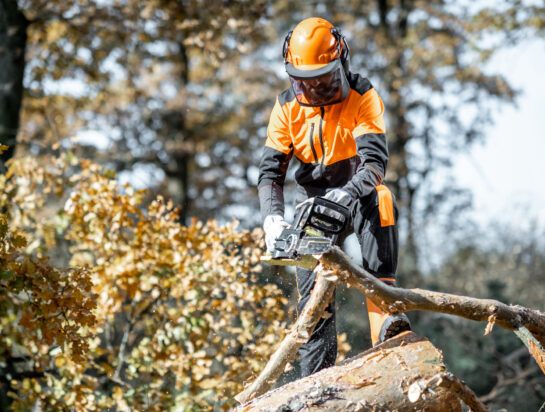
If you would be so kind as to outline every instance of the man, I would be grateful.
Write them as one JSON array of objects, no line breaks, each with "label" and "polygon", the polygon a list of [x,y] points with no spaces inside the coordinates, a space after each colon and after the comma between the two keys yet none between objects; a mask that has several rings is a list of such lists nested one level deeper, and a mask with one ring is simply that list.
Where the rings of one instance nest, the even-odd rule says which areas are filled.
[{"label": "man", "polygon": [[[356,234],[362,250],[364,268],[389,285],[394,285],[398,251],[397,210],[395,199],[383,182],[388,159],[382,101],[368,79],[349,71],[349,50],[346,40],[332,24],[322,18],[310,18],[302,21],[286,37],[283,49],[285,65],[292,87],[277,97],[269,122],[266,141],[260,164],[258,187],[268,251],[273,248],[275,239],[287,225],[283,218],[284,212],[283,184],[290,160],[294,157],[300,162],[295,177],[297,184],[296,202],[300,203],[311,197],[322,196],[351,209],[351,229]],[[319,321],[309,341],[300,348],[302,377],[335,364],[337,349],[334,307],[332,302],[327,310],[333,315]],[[373,345],[410,328],[406,315],[390,316],[367,299],[367,304]],[[297,268],[297,284],[300,297],[297,307],[299,314],[308,300],[315,281],[315,272]]]}]

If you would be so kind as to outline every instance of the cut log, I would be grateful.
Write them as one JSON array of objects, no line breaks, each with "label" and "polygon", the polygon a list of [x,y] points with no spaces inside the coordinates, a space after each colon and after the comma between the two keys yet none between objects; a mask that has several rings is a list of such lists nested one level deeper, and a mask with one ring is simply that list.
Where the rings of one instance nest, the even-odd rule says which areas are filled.
[{"label": "cut log", "polygon": [[[310,376],[285,385],[238,407],[237,412],[266,411],[388,411],[463,411],[458,395],[447,386],[436,385],[428,389],[422,386],[422,392],[413,401],[409,400],[409,390],[415,382],[425,382],[437,376],[448,376],[443,360],[441,352],[428,341],[412,332],[405,332],[357,356]],[[466,390],[472,393],[466,386]]]}]

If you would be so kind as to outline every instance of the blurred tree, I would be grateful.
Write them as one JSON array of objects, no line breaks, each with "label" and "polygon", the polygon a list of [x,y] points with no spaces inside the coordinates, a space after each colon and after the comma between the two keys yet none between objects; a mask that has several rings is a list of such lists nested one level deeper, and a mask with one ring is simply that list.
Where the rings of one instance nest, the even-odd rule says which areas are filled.
[{"label": "blurred tree", "polygon": [[324,1],[230,2],[184,2],[148,1],[106,2],[90,0],[57,3],[40,0],[19,0],[19,6],[30,23],[23,141],[33,154],[48,150],[59,140],[84,136],[84,131],[95,130],[107,137],[107,150],[96,151],[92,135],[81,143],[82,151],[120,171],[129,170],[148,187],[164,179],[164,186],[158,188],[184,207],[182,214],[209,216],[235,215],[257,224],[255,192],[256,166],[273,97],[289,83],[282,73],[280,51],[283,34],[305,16],[318,14],[330,19],[345,31],[352,46],[352,68],[370,77],[382,96],[387,108],[391,158],[387,179],[399,198],[406,229],[405,268],[414,273],[419,265],[415,227],[423,227],[439,203],[452,210],[467,205],[467,195],[432,181],[432,173],[449,164],[452,152],[465,149],[482,134],[495,101],[511,101],[515,94],[503,78],[483,68],[495,51],[543,28],[543,7],[524,1],[507,0],[488,8],[486,3],[462,2],[451,4],[441,1],[378,0],[361,4],[349,0],[333,3]]},{"label": "blurred tree", "polygon": [[0,174],[5,172],[5,162],[13,156],[19,124],[20,114],[23,92],[23,77],[25,65],[25,50],[27,41],[26,28],[28,23],[23,13],[19,10],[15,1],[7,0],[0,0],[0,66],[3,70],[0,70],[0,143],[9,146],[0,156]]},{"label": "blurred tree", "polygon": [[206,152],[216,140],[228,140],[238,129],[243,91],[233,90],[229,80],[241,74],[237,69],[244,54],[262,40],[260,19],[266,15],[265,1],[244,2],[204,1],[189,2],[149,1],[106,2],[89,0],[58,3],[40,0],[20,0],[20,6],[29,20],[28,68],[25,83],[27,92],[24,108],[24,142],[33,154],[49,151],[52,146],[85,130],[95,130],[107,138],[108,151],[97,152],[91,141],[84,142],[81,152],[93,156],[117,170],[132,170],[146,179],[148,172],[165,179],[167,194],[182,207],[181,217],[185,217],[190,206],[188,193],[196,167],[196,154]]},{"label": "blurred tree", "polygon": [[[524,410],[537,410],[545,401],[545,386],[542,373],[536,363],[529,355],[527,350],[514,335],[495,327],[491,335],[483,336],[483,326],[439,314],[422,314],[416,317],[415,329],[423,331],[433,342],[444,350],[447,365],[485,400],[491,409]],[[474,239],[467,238],[453,254],[427,280],[425,287],[451,293],[496,299],[514,304],[519,304],[545,311],[545,290],[535,286],[545,281],[545,250],[543,229],[522,229],[518,227],[507,227],[497,224],[487,235],[481,234]],[[490,240],[485,244],[482,240],[485,236]]]}]

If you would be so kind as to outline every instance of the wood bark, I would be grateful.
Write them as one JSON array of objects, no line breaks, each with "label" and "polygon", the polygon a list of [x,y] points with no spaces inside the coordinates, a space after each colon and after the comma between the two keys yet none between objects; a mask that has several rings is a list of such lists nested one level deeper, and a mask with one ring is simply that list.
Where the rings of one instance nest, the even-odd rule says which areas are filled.
[{"label": "wood bark", "polygon": [[276,389],[237,408],[237,412],[266,411],[376,411],[432,411],[436,412],[463,411],[457,393],[450,388],[435,385],[423,391],[413,402],[409,401],[409,390],[415,382],[426,382],[439,375],[448,376],[443,361],[441,352],[427,340],[410,331],[391,339],[386,342],[342,363]]},{"label": "wood bark", "polygon": [[17,6],[17,2],[12,0],[0,0],[0,143],[8,146],[7,150],[0,155],[0,174],[5,172],[5,162],[13,156],[19,124],[20,114],[23,92],[23,78],[25,66],[25,52],[27,40],[27,31],[28,21]]}]

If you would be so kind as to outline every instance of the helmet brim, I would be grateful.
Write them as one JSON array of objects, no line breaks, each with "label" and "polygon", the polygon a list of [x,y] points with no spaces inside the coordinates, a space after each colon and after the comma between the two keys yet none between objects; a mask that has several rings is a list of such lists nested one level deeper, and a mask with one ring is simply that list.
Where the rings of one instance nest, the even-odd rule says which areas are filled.
[{"label": "helmet brim", "polygon": [[298,79],[309,79],[316,78],[335,71],[342,66],[340,59],[335,59],[329,63],[317,65],[299,65],[296,67],[290,63],[286,63],[285,67],[287,72],[289,76]]}]

